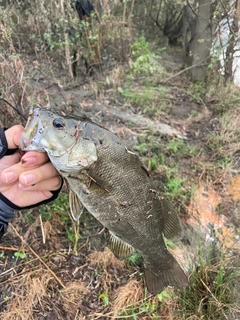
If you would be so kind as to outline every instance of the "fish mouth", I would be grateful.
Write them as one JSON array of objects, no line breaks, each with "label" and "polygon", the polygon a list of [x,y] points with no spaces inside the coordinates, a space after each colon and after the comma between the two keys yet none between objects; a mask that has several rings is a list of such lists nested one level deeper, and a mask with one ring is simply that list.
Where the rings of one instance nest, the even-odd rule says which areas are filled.
[{"label": "fish mouth", "polygon": [[43,125],[39,117],[39,108],[30,107],[29,116],[24,130],[20,141],[19,148],[20,149],[24,151],[28,151],[32,150],[41,152],[45,152],[45,151],[39,144],[40,139],[44,130],[43,129]]}]

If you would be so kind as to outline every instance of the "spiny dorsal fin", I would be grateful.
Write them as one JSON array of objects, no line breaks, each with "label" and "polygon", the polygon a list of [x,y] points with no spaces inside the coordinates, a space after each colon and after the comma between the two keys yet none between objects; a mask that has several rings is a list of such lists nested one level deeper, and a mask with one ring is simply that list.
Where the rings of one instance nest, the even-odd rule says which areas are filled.
[{"label": "spiny dorsal fin", "polygon": [[118,259],[125,259],[129,257],[134,253],[135,249],[130,245],[125,242],[120,238],[112,232],[109,230],[107,230],[107,238],[109,245],[110,250],[111,250]]},{"label": "spiny dorsal fin", "polygon": [[81,215],[84,210],[84,208],[78,196],[70,189],[69,192],[69,202],[71,214],[74,221],[78,221]]},{"label": "spiny dorsal fin", "polygon": [[182,233],[182,227],[177,213],[175,209],[171,203],[163,196],[159,194],[159,199],[161,203],[161,206],[164,224],[163,235],[168,239],[174,239],[174,238],[178,239],[181,237]]}]

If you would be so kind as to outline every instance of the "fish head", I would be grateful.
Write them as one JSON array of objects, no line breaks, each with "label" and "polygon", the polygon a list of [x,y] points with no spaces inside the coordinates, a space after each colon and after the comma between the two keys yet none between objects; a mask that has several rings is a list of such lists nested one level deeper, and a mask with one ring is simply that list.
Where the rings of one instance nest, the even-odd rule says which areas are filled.
[{"label": "fish head", "polygon": [[19,148],[25,151],[29,151],[32,150],[42,152],[47,152],[48,155],[53,165],[60,171],[73,172],[76,170],[80,170],[88,167],[97,160],[97,151],[93,141],[84,137],[83,130],[86,125],[86,121],[62,115],[47,109],[43,109],[36,107],[31,107],[30,110],[28,120],[22,135]]}]

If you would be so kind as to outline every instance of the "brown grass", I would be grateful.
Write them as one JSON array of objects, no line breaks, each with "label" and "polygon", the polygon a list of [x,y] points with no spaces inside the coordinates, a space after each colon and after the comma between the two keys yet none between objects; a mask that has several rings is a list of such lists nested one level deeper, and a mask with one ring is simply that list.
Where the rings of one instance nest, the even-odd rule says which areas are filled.
[{"label": "brown grass", "polygon": [[52,277],[49,273],[37,274],[35,270],[26,274],[22,277],[12,282],[12,291],[13,293],[8,302],[6,312],[2,313],[1,320],[17,320],[21,319],[28,320],[34,319],[33,314],[34,309],[37,304],[40,304],[42,307],[42,299],[47,296],[47,288],[49,283],[52,279]]},{"label": "brown grass", "polygon": [[118,260],[108,248],[104,248],[106,249],[102,252],[97,251],[89,254],[87,258],[89,264],[93,266],[100,274],[99,281],[100,279],[99,286],[101,282],[102,289],[101,290],[102,292],[106,292],[119,285],[117,284],[119,273],[124,270],[125,266],[125,262],[123,261]]},{"label": "brown grass", "polygon": [[95,264],[99,265],[104,269],[116,267],[115,268],[123,269],[125,266],[125,265],[124,261],[121,261],[117,259],[111,251],[107,248],[105,248],[103,252],[96,251],[88,255],[88,263],[92,265],[96,265]]},{"label": "brown grass", "polygon": [[134,280],[130,280],[126,285],[118,288],[114,293],[112,304],[112,306],[113,318],[117,318],[117,313],[121,312],[125,310],[130,306],[135,305],[137,305],[143,301],[144,295],[142,279],[141,281]]},{"label": "brown grass", "polygon": [[83,282],[79,281],[73,281],[66,284],[66,288],[64,288],[61,292],[61,294],[63,302],[63,307],[66,312],[71,315],[75,315],[77,314],[77,310],[82,306],[83,295],[88,293],[90,291],[89,290]]},{"label": "brown grass", "polygon": [[240,150],[240,124],[239,109],[235,108],[237,109],[232,109],[226,112],[220,119],[220,127],[221,125],[219,136],[220,134],[220,139],[224,145],[224,150],[225,154],[231,156],[236,152]]}]

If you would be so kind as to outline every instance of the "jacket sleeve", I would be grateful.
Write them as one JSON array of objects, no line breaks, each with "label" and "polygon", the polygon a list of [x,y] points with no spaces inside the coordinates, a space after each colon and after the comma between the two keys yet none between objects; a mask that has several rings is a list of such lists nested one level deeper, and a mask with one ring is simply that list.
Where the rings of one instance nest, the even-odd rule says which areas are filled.
[{"label": "jacket sleeve", "polygon": [[0,198],[0,240],[6,231],[8,224],[13,218],[14,216],[14,209],[13,209],[5,203]]}]

